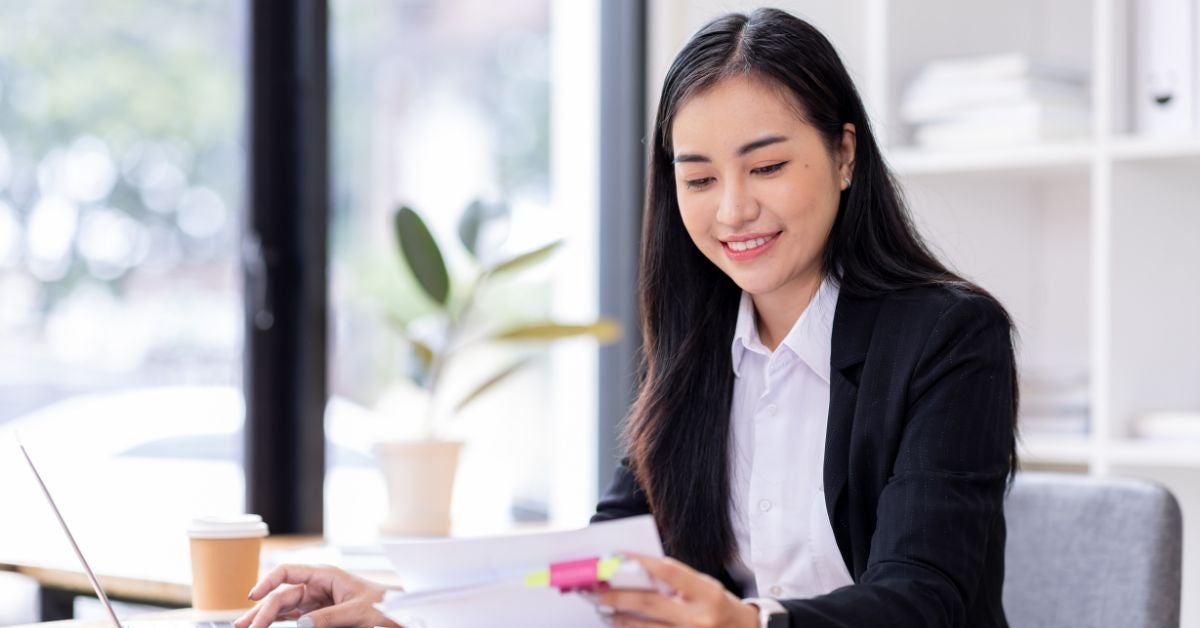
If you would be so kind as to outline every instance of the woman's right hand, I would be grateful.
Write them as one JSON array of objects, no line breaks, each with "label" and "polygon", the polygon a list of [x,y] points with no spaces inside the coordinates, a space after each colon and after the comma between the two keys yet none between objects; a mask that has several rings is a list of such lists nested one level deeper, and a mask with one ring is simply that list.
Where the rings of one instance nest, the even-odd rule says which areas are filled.
[{"label": "woman's right hand", "polygon": [[235,622],[235,628],[265,628],[275,620],[297,619],[297,628],[329,628],[382,626],[392,628],[401,628],[374,607],[391,587],[364,579],[332,566],[298,565],[282,565],[275,568],[249,591],[249,598],[259,602]]}]

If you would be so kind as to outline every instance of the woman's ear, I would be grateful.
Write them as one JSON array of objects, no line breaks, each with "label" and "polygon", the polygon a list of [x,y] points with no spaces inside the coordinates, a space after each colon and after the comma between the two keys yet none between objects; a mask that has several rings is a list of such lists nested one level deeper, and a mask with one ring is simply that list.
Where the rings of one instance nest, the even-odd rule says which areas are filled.
[{"label": "woman's ear", "polygon": [[854,161],[856,153],[856,129],[853,123],[846,123],[843,127],[843,131],[841,143],[839,149],[839,174],[843,184],[843,189],[849,186],[853,178]]}]

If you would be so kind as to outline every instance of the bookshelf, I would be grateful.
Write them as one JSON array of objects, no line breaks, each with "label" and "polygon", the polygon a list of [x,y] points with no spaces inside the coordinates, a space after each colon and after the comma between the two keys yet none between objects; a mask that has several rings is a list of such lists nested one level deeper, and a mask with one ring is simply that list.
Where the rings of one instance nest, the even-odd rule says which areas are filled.
[{"label": "bookshelf", "polygon": [[[1020,0],[1004,3],[964,3],[953,0],[853,0],[835,3],[816,0],[782,0],[774,5],[810,20],[834,42],[862,93],[889,164],[904,187],[914,217],[934,246],[953,266],[1000,297],[1018,322],[1021,373],[1081,376],[1086,383],[1086,430],[1076,433],[1024,432],[1020,446],[1024,468],[1138,477],[1158,481],[1174,491],[1183,508],[1185,529],[1182,626],[1200,628],[1200,598],[1186,594],[1200,586],[1200,439],[1139,439],[1134,426],[1139,415],[1159,411],[1200,412],[1200,141],[1200,134],[1161,138],[1139,136],[1132,121],[1132,2],[1128,0]],[[1010,52],[1087,70],[1091,110],[1090,133],[1070,140],[1001,147],[971,146],[936,151],[913,145],[913,131],[898,114],[907,84],[923,65],[939,58]],[[752,10],[757,3],[708,0],[665,0],[650,4],[648,91],[655,101],[669,60],[694,30],[719,12]]]}]

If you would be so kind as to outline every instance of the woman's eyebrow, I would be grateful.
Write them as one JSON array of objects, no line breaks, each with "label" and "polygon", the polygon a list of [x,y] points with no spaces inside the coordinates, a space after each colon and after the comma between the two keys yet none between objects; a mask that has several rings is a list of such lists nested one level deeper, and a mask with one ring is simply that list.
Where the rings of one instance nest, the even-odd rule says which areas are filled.
[{"label": "woman's eyebrow", "polygon": [[[748,143],[739,148],[736,154],[740,157],[760,148],[787,140],[787,136],[777,135],[773,135],[756,140]],[[696,154],[681,154],[674,157],[673,163],[681,163],[694,162],[707,163],[712,162],[710,158],[704,155]]]}]

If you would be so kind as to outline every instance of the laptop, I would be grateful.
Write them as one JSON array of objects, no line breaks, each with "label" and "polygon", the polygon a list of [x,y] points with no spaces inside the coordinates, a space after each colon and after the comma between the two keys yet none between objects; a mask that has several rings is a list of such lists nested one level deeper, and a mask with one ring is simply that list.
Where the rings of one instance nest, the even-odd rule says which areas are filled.
[{"label": "laptop", "polygon": [[[22,453],[78,559],[97,597],[103,606],[114,628],[233,628],[233,621],[142,620],[123,622],[119,619],[111,603],[81,551],[37,469],[23,444],[17,436],[17,441]],[[296,621],[279,621],[271,624],[272,628],[295,628]]]}]

